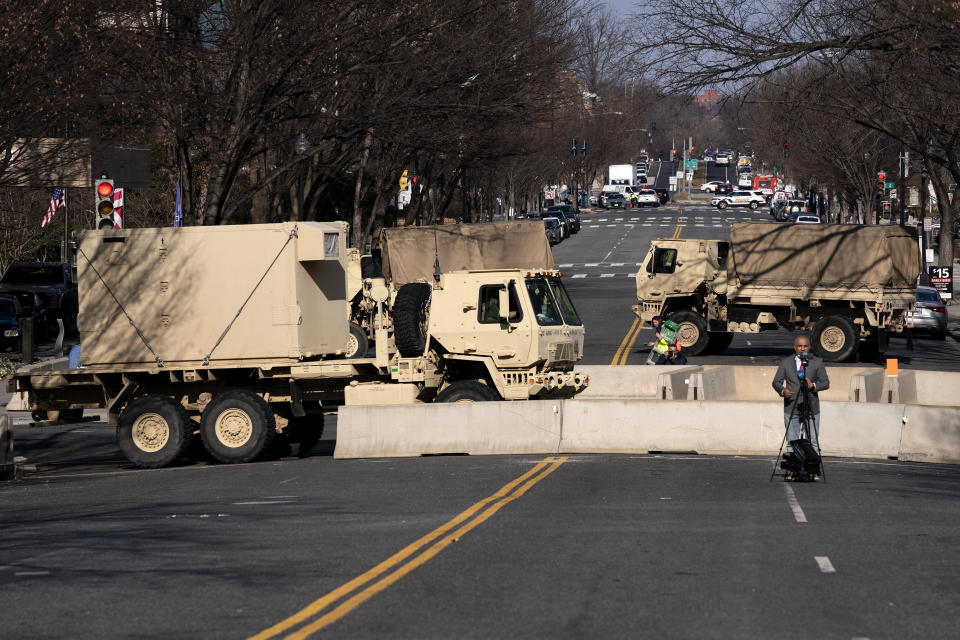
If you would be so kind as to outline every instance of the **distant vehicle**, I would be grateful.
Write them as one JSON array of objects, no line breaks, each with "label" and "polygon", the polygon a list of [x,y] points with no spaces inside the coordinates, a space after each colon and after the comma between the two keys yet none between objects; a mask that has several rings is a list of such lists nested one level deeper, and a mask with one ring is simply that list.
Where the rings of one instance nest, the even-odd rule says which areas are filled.
[{"label": "distant vehicle", "polygon": [[641,153],[638,159],[638,163],[642,163],[645,164],[649,163],[649,155],[645,153]]},{"label": "distant vehicle", "polygon": [[731,159],[730,155],[726,153],[722,152],[716,155],[715,160],[715,164],[718,166],[729,166]]},{"label": "distant vehicle", "polygon": [[546,235],[551,245],[555,245],[559,243],[563,240],[563,235],[560,220],[554,217],[545,217],[543,220]]},{"label": "distant vehicle", "polygon": [[751,189],[753,185],[753,173],[740,173],[737,182],[737,187],[744,189]]},{"label": "distant vehicle", "polygon": [[733,191],[732,193],[718,198],[716,205],[718,209],[724,209],[728,207],[748,207],[754,210],[767,203],[763,196],[750,191]]},{"label": "distant vehicle", "polygon": [[68,333],[75,334],[78,309],[78,293],[71,267],[61,263],[39,262],[13,262],[0,279],[0,295],[8,295],[16,297],[20,304],[23,315],[35,317],[35,336],[42,340],[51,335],[56,335],[59,330],[56,318],[62,318]]},{"label": "distant vehicle", "polygon": [[711,181],[701,185],[700,190],[703,192],[715,192],[718,186],[725,183],[722,181]]},{"label": "distant vehicle", "polygon": [[806,224],[820,224],[821,220],[819,216],[811,214],[799,214],[790,220],[795,223]]},{"label": "distant vehicle", "polygon": [[660,200],[655,190],[651,189],[641,189],[638,193],[634,194],[633,202],[636,207],[646,207],[648,206],[655,207],[660,207]]},{"label": "distant vehicle", "polygon": [[601,193],[601,206],[607,208],[627,208],[627,201],[625,196],[621,193],[614,191],[610,191]]},{"label": "distant vehicle", "polygon": [[589,196],[589,200],[588,201],[590,206],[600,206],[600,194],[591,192]]},{"label": "distant vehicle", "polygon": [[722,182],[715,188],[714,193],[719,195],[723,195],[731,193],[735,190],[734,186],[730,183],[726,182]]},{"label": "distant vehicle", "polygon": [[20,353],[22,349],[19,322],[23,314],[17,298],[10,296],[0,296],[0,352],[5,353]]},{"label": "distant vehicle", "polygon": [[703,162],[707,163],[708,162],[714,162],[716,158],[714,153],[709,151],[705,153],[704,154],[702,158]]},{"label": "distant vehicle", "polygon": [[665,204],[670,201],[669,190],[665,188],[654,188],[654,190],[657,194],[660,201],[661,205]]},{"label": "distant vehicle", "polygon": [[753,190],[763,191],[768,200],[772,199],[774,193],[777,189],[777,177],[772,175],[766,175],[754,174],[753,185]]},{"label": "distant vehicle", "polygon": [[609,165],[608,170],[609,179],[608,184],[613,185],[632,185],[636,183],[636,170],[634,165],[626,164],[619,165]]},{"label": "distant vehicle", "polygon": [[739,156],[737,163],[737,169],[738,173],[753,173],[752,160],[749,156]]},{"label": "distant vehicle", "polygon": [[560,212],[563,214],[563,218],[566,222],[569,229],[570,234],[576,234],[580,229],[580,221],[579,216],[576,212],[572,204],[562,204],[549,206],[546,211],[548,215],[554,212]]},{"label": "distant vehicle", "polygon": [[947,317],[945,304],[934,287],[918,286],[915,306],[913,311],[906,312],[907,327],[911,327],[915,330],[930,334],[937,339],[945,339],[947,334]]}]

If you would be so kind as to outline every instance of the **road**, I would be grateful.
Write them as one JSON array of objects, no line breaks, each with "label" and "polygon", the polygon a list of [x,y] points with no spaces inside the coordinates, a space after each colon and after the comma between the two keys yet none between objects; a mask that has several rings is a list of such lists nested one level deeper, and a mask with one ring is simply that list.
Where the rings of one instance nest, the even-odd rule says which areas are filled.
[{"label": "road", "polygon": [[[553,248],[556,262],[564,274],[566,285],[586,327],[583,364],[643,364],[648,351],[646,345],[653,333],[647,329],[642,330],[631,340],[626,340],[634,319],[630,306],[636,303],[635,273],[642,263],[654,238],[724,238],[735,221],[770,220],[768,209],[729,209],[719,211],[702,198],[692,202],[655,208],[616,210],[595,210],[582,213],[582,231]],[[756,334],[738,334],[723,355],[691,357],[690,364],[755,364],[774,365],[791,352],[794,333],[781,330]],[[896,357],[904,368],[960,370],[960,345],[952,338],[942,341],[919,336],[909,342],[903,337],[893,337],[884,358]],[[831,366],[862,366],[862,363],[844,363]],[[666,178],[670,171],[661,171],[661,178]]]},{"label": "road", "polygon": [[[840,638],[950,637],[960,611],[960,583],[955,570],[960,556],[960,470],[957,466],[827,459],[825,483],[788,485],[771,477],[770,459],[693,456],[500,456],[334,461],[326,439],[310,458],[234,466],[189,464],[164,470],[137,471],[107,454],[113,430],[97,424],[49,428],[68,447],[82,443],[100,459],[0,485],[3,543],[0,549],[0,577],[6,585],[4,635],[11,638],[276,637],[301,629],[328,638],[455,638],[542,637],[767,638],[780,635]],[[284,633],[262,633],[279,625]]]}]

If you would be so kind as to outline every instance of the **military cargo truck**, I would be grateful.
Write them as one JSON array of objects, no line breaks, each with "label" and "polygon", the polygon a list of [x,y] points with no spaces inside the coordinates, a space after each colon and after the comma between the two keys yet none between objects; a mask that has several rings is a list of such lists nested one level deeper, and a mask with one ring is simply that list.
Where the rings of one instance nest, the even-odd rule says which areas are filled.
[{"label": "military cargo truck", "polygon": [[851,360],[859,351],[863,359],[874,359],[886,349],[887,333],[903,331],[905,312],[912,307],[921,266],[916,231],[896,226],[823,225],[788,225],[769,223],[735,223],[727,239],[655,239],[636,277],[638,303],[632,310],[645,323],[658,314],[679,324],[678,342],[687,355],[723,352],[729,345],[734,333],[753,333],[780,328],[812,331],[811,349],[828,362]]},{"label": "military cargo truck", "polygon": [[571,396],[585,387],[588,379],[572,369],[582,354],[584,329],[555,269],[510,268],[432,273],[429,280],[404,282],[392,301],[397,351],[388,354],[386,329],[377,326],[376,358],[344,358],[349,345],[345,223],[308,223],[87,231],[78,247],[80,368],[24,367],[14,376],[9,390],[22,393],[23,409],[71,420],[79,417],[83,409],[106,409],[124,455],[141,467],[161,467],[176,461],[197,437],[209,454],[222,462],[246,462],[272,451],[305,453],[322,435],[323,415],[341,405],[531,399]]}]

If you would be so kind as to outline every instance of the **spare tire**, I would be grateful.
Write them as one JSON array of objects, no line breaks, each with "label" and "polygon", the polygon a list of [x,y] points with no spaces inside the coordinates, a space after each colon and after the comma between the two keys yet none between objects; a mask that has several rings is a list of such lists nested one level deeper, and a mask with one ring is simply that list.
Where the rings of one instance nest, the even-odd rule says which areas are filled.
[{"label": "spare tire", "polygon": [[403,285],[396,294],[393,309],[394,335],[397,348],[402,357],[414,357],[423,355],[426,345],[427,328],[429,315],[429,305],[432,292],[432,288],[429,284],[416,282]]}]

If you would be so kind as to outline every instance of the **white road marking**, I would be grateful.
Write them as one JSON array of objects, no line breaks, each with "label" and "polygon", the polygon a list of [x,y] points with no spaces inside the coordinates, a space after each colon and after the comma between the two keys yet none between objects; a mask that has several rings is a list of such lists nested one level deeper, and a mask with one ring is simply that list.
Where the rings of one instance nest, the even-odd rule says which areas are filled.
[{"label": "white road marking", "polygon": [[604,273],[599,275],[602,278],[611,278],[615,276],[615,274],[611,273]]},{"label": "white road marking", "polygon": [[664,227],[668,227],[672,225],[668,224],[660,224],[659,226]]},{"label": "white road marking", "polygon": [[14,576],[19,577],[24,577],[43,576],[50,575],[50,571],[22,571],[18,572],[14,572]]},{"label": "white road marking", "polygon": [[792,488],[789,484],[784,484],[785,489],[789,506],[793,512],[795,519],[798,523],[806,523],[807,521],[806,517],[798,501]]},{"label": "white road marking", "polygon": [[650,223],[642,223],[641,226],[648,227],[652,226],[652,224]]},{"label": "white road marking", "polygon": [[610,227],[616,227],[616,225],[614,224],[608,224],[605,226]]},{"label": "white road marking", "polygon": [[599,266],[600,263],[587,263],[583,266],[588,267],[594,267]]},{"label": "white road marking", "polygon": [[572,279],[585,278],[586,276],[586,274],[575,274],[571,276]]},{"label": "white road marking", "polygon": [[610,266],[618,267],[620,266],[624,266],[624,263],[610,263]]},{"label": "white road marking", "polygon": [[245,506],[250,505],[266,505],[283,504],[296,502],[293,500],[261,500],[257,501],[250,501],[234,502],[230,504],[237,505],[241,505]]},{"label": "white road marking", "polygon": [[574,264],[561,264],[557,266],[560,268],[570,268],[574,267]]},{"label": "white road marking", "polygon": [[613,220],[615,221],[613,222],[622,222],[625,220],[622,218],[618,218]]},{"label": "white road marking", "polygon": [[605,219],[597,219],[596,222],[606,222],[609,220],[604,218]]},{"label": "white road marking", "polygon": [[836,573],[836,571],[832,564],[830,560],[827,556],[816,556],[814,558],[818,565],[822,573]]}]

